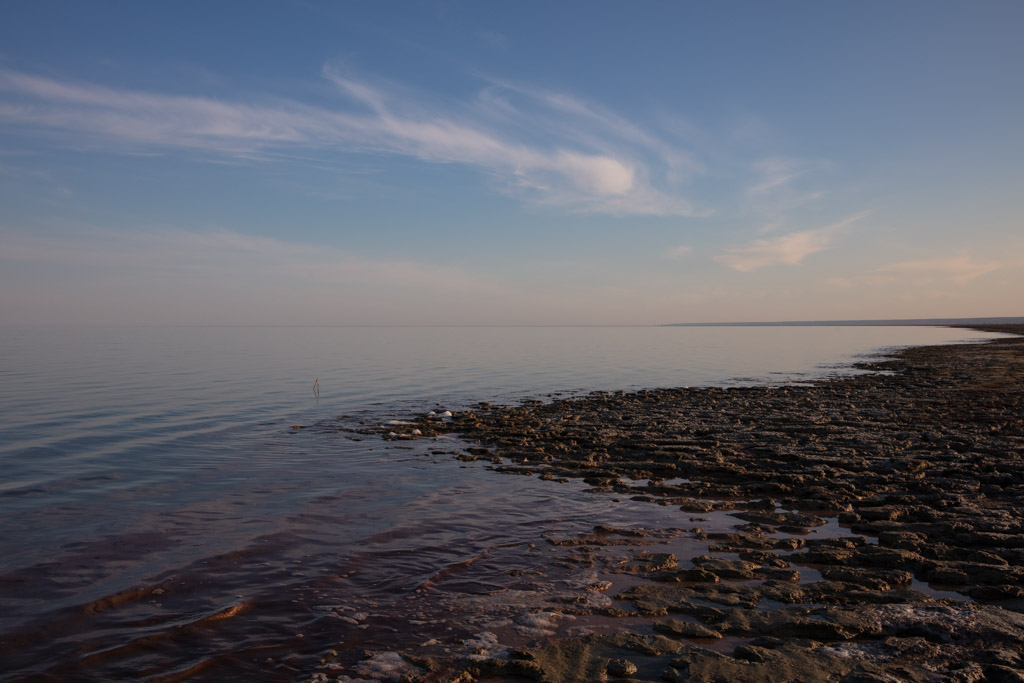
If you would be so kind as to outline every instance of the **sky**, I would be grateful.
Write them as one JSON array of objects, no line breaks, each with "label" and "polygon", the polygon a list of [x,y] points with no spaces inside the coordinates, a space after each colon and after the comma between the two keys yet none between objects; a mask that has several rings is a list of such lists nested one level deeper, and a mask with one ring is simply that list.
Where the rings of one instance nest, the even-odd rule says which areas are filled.
[{"label": "sky", "polygon": [[11,0],[0,5],[0,325],[626,325],[695,322],[1024,316],[1024,4],[1018,0],[623,2],[313,2],[174,2]]}]

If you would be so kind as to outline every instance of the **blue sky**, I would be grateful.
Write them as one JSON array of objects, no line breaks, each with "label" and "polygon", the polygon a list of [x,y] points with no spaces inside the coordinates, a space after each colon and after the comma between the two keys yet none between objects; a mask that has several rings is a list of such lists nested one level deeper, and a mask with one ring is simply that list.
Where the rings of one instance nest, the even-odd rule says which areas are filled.
[{"label": "blue sky", "polygon": [[722,2],[718,3],[244,2],[36,2],[7,2],[0,9],[0,315],[6,324],[277,325],[300,324],[654,324],[670,322],[1021,315],[1024,286],[1024,46],[1024,4],[1017,2]]}]

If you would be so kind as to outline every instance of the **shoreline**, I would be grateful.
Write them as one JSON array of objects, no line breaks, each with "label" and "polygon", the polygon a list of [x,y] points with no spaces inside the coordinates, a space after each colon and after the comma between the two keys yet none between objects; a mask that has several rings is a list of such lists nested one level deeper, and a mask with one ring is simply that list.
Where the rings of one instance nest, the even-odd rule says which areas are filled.
[{"label": "shoreline", "polygon": [[[914,347],[856,365],[875,373],[836,377],[800,385],[648,390],[606,393],[512,406],[482,406],[447,418],[420,416],[391,439],[457,435],[467,442],[460,460],[490,460],[495,471],[557,480],[582,479],[594,493],[679,508],[681,523],[717,510],[737,517],[735,532],[693,536],[712,543],[710,554],[695,557],[635,557],[628,570],[645,581],[618,595],[604,614],[629,623],[620,632],[538,642],[533,648],[489,656],[451,658],[405,653],[408,680],[434,681],[519,676],[536,680],[893,680],[1024,680],[1024,359],[1024,336],[972,344]],[[826,517],[838,517],[844,533],[822,538]],[[1024,325],[978,326],[969,329],[1022,334]],[[600,532],[579,545],[601,548]],[[817,570],[820,580],[800,579],[807,569]],[[737,641],[731,652],[720,645],[730,639]]]}]

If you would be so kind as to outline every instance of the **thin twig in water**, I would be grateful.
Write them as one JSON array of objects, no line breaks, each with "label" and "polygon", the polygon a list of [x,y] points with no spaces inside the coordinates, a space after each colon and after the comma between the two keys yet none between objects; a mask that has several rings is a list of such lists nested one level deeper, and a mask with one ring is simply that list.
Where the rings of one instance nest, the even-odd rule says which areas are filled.
[{"label": "thin twig in water", "polygon": [[319,382],[318,377],[317,377],[314,383],[313,391],[314,391],[314,396],[319,397],[320,393],[319,386]]}]

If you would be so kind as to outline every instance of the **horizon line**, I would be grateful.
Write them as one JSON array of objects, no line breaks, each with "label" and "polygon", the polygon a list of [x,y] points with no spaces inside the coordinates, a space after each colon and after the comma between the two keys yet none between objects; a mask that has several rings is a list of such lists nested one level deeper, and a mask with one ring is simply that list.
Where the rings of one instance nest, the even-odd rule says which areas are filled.
[{"label": "horizon line", "polygon": [[57,323],[0,325],[0,329],[59,328],[155,329],[190,328],[313,328],[326,329],[349,328],[607,328],[685,327],[772,326],[945,326],[970,325],[1024,324],[1024,316],[997,316],[996,317],[881,319],[742,321],[659,323],[613,324],[379,324],[304,325],[300,324],[119,324],[109,325],[84,323]]}]

